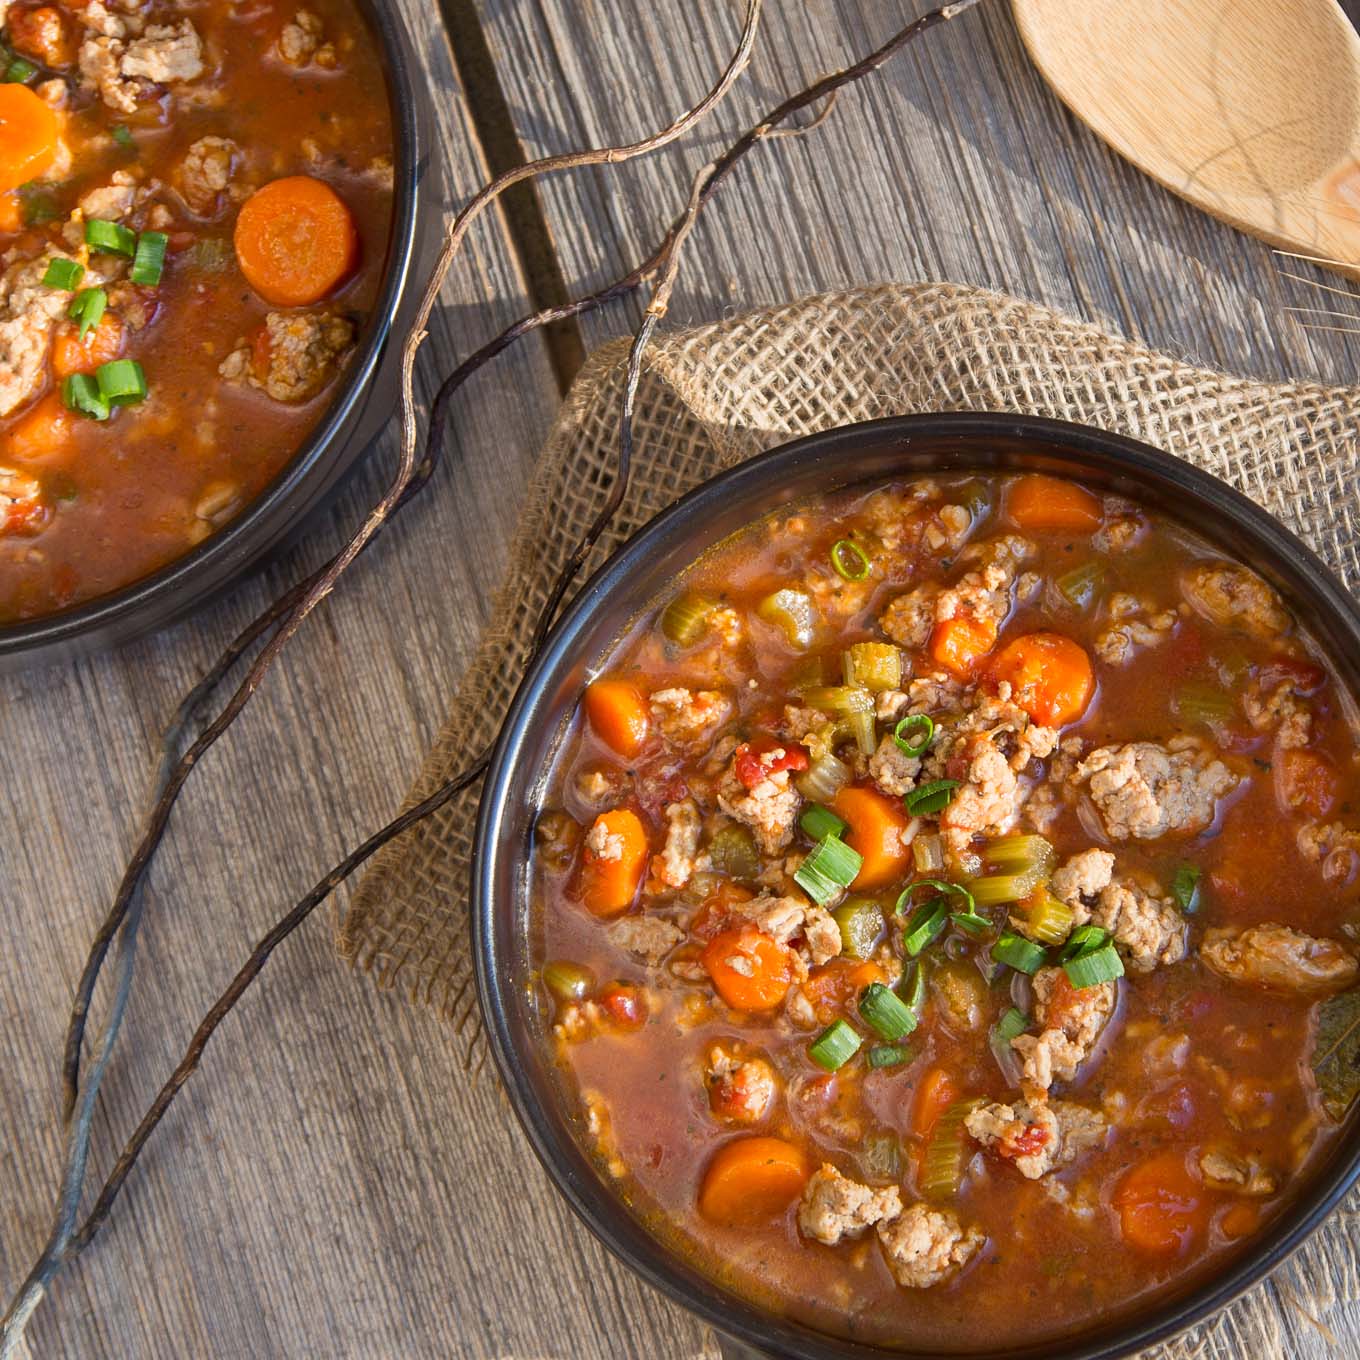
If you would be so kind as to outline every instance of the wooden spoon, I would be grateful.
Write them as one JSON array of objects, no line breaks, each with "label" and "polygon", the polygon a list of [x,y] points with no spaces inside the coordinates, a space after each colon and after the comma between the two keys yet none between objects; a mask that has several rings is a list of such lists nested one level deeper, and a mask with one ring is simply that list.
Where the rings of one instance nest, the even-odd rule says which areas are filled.
[{"label": "wooden spoon", "polygon": [[1161,184],[1216,217],[1285,249],[1326,262],[1353,277],[1360,277],[1360,39],[1334,0],[1012,0],[1016,21],[1031,58],[1065,104],[1112,147]]}]

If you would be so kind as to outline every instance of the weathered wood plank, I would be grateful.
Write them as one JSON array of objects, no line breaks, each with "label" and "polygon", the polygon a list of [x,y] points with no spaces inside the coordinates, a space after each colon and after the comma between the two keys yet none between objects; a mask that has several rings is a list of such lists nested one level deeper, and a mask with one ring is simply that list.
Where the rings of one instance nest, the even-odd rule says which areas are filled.
[{"label": "weathered wood plank", "polygon": [[[630,1316],[641,1344],[659,1353],[674,1336],[700,1341],[631,1278],[618,1278],[547,1188],[493,1080],[467,1081],[458,1035],[337,967],[324,913],[279,953],[150,1147],[104,1237],[57,1288],[30,1328],[34,1356],[145,1357],[607,1356],[619,1318]],[[267,925],[348,846],[389,817],[442,717],[453,680],[471,653],[516,515],[517,498],[558,398],[544,349],[535,341],[479,378],[464,401],[440,480],[367,557],[298,638],[238,729],[196,773],[150,887],[137,994],[97,1123],[95,1161],[105,1169],[211,1000]],[[62,1021],[90,933],[104,911],[137,821],[152,743],[179,694],[268,596],[331,553],[379,489],[395,451],[391,436],[340,501],[281,562],[191,623],[110,657],[0,681],[0,870],[5,906],[0,964],[0,1178],[7,1210],[0,1242],[0,1285],[7,1296],[44,1238],[60,1149],[55,1120]],[[493,217],[479,230],[446,291],[421,368],[421,386],[527,308],[522,279]],[[486,174],[433,6],[406,0],[404,8],[441,99],[441,153],[456,196],[466,195]],[[555,1338],[543,1330],[545,1316],[571,1321]]]}]

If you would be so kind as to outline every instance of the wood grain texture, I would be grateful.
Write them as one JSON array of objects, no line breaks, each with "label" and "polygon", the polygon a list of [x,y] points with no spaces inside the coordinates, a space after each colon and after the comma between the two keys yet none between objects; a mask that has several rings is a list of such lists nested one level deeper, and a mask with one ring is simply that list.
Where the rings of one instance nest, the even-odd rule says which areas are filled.
[{"label": "wood grain texture", "polygon": [[[30,1330],[35,1357],[465,1357],[520,1360],[712,1354],[702,1329],[610,1261],[553,1197],[492,1078],[466,1079],[459,1036],[336,967],[322,919],[281,950],[154,1141],[101,1242],[59,1285]],[[688,322],[807,291],[884,279],[953,278],[1031,295],[1216,364],[1260,375],[1353,380],[1358,351],[1343,337],[1304,335],[1280,311],[1309,295],[1278,279],[1265,248],[1200,215],[1135,173],[1069,117],[1028,66],[1004,7],[996,3],[908,55],[880,85],[848,94],[818,139],[763,147],[696,234],[672,317]],[[151,885],[137,996],[97,1125],[96,1161],[105,1166],[203,1010],[264,926],[355,839],[387,818],[436,728],[483,619],[526,474],[558,395],[544,352],[530,347],[479,378],[461,405],[449,464],[432,490],[364,561],[298,639],[234,735],[197,772]],[[266,596],[337,545],[391,463],[391,437],[340,503],[281,562],[191,623],[107,658],[0,681],[0,871],[5,907],[0,965],[0,1282],[14,1283],[44,1233],[57,1162],[57,1063],[62,1021],[89,934],[106,904],[139,811],[149,751],[177,695]],[[735,0],[485,0],[476,7],[527,155],[608,139],[665,122],[701,92],[727,55],[740,19]],[[773,0],[749,85],[696,137],[653,163],[553,180],[543,194],[567,285],[596,282],[636,258],[682,201],[692,172],[761,106],[884,38],[906,10],[877,0]],[[428,344],[420,384],[523,309],[523,276],[488,224],[454,275]],[[484,169],[433,4],[400,0],[441,98],[441,139],[454,195],[468,193]],[[1325,1340],[1290,1312],[1289,1354],[1324,1354]],[[633,324],[625,305],[583,325],[589,344]]]}]

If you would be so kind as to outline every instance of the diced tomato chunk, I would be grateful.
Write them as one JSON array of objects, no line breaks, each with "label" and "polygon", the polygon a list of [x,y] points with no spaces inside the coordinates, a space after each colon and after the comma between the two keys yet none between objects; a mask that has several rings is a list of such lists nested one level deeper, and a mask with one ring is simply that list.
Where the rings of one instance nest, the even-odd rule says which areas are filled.
[{"label": "diced tomato chunk", "polygon": [[646,1002],[639,988],[625,984],[612,984],[599,995],[600,1004],[618,1025],[631,1029],[641,1027],[645,1022],[647,1014]]},{"label": "diced tomato chunk", "polygon": [[806,770],[809,764],[807,752],[798,745],[770,749],[762,752],[756,751],[747,743],[742,743],[734,753],[734,769],[738,779],[749,791],[775,773],[786,770],[797,772]]}]

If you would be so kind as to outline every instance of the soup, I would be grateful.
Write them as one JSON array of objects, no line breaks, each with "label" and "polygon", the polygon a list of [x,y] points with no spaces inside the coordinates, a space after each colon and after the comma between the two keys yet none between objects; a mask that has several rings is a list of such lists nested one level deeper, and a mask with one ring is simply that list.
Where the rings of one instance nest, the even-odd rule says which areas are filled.
[{"label": "soup", "polygon": [[551,769],[531,866],[536,1002],[582,1140],[650,1228],[717,1281],[760,1305],[829,1332],[879,1344],[951,1349],[1035,1342],[1126,1314],[1216,1269],[1272,1220],[1333,1139],[1352,1092],[1335,1073],[1314,1074],[1316,1026],[1360,1015],[1354,940],[1360,920],[1360,775],[1354,703],[1272,588],[1174,521],[1060,478],[990,475],[919,479],[826,497],[762,520],[702,557],[602,661]]},{"label": "soup", "polygon": [[393,143],[380,52],[351,0],[251,1],[75,0],[39,4],[0,0],[0,478],[0,623],[42,616],[127,585],[180,556],[233,518],[271,483],[316,424],[345,369],[379,290],[392,213]]}]

